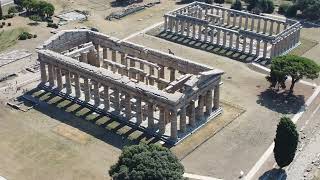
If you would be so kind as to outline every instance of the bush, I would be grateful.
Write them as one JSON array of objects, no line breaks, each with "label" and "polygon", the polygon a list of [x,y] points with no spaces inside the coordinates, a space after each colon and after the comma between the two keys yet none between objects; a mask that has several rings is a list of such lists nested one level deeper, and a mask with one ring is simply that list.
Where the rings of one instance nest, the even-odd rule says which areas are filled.
[{"label": "bush", "polygon": [[14,17],[14,14],[8,14],[2,17],[5,19],[9,19]]},{"label": "bush", "polygon": [[47,27],[49,27],[57,29],[58,28],[58,24],[54,23],[48,22]]},{"label": "bush", "polygon": [[0,25],[0,28],[3,28],[3,25]]},{"label": "bush", "polygon": [[37,38],[37,35],[35,34],[34,33],[33,38]]},{"label": "bush", "polygon": [[215,3],[220,4],[222,4],[226,1],[224,0],[214,0]]},{"label": "bush", "polygon": [[29,33],[27,32],[23,32],[19,35],[18,39],[21,40],[26,40],[28,37]]},{"label": "bush", "polygon": [[6,25],[11,26],[11,23],[10,22]]},{"label": "bush", "polygon": [[2,22],[3,27],[6,23],[4,22]]},{"label": "bush", "polygon": [[27,36],[29,40],[30,39],[33,38],[33,35],[29,33],[28,34]]},{"label": "bush", "polygon": [[290,5],[288,3],[284,3],[280,5],[278,9],[278,13],[283,15],[287,12],[287,8],[288,9]]},{"label": "bush", "polygon": [[297,10],[298,10],[296,5],[291,5],[291,7],[290,5],[285,13],[285,16],[288,17],[295,17],[297,14]]},{"label": "bush", "polygon": [[258,6],[261,10],[263,13],[273,13],[274,9],[274,4],[272,0],[259,0],[258,5]]},{"label": "bush", "polygon": [[8,14],[13,14],[18,13],[18,11],[16,7],[14,6],[10,7],[8,10]]},{"label": "bush", "polygon": [[296,129],[296,128],[295,124],[291,121],[291,119],[286,117],[282,117],[277,127],[276,135],[275,139],[274,156],[277,163],[280,168],[287,166],[293,161],[295,154],[297,148],[299,135]]},{"label": "bush", "polygon": [[42,21],[42,18],[38,15],[32,15],[28,17],[30,18],[29,19],[36,22]]},{"label": "bush", "polygon": [[184,167],[175,156],[171,153],[169,149],[162,147],[158,145],[151,144],[151,145],[140,144],[138,145],[134,145],[124,148],[121,154],[117,163],[110,168],[109,173],[113,180],[119,180],[152,179],[156,180],[159,179],[168,179],[181,180],[183,179]]},{"label": "bush", "polygon": [[238,0],[234,1],[235,2],[231,5],[231,9],[240,10],[242,10],[242,4],[240,0]]}]

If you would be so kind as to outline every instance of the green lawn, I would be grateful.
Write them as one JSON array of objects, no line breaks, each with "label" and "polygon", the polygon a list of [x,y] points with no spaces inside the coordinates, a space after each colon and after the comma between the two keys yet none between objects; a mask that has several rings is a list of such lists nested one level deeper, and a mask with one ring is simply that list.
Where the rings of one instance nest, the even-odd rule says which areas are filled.
[{"label": "green lawn", "polygon": [[15,28],[17,29],[8,30],[4,30],[0,31],[0,52],[3,51],[12,46],[15,45],[18,39],[19,34],[24,31],[25,31],[25,28]]}]

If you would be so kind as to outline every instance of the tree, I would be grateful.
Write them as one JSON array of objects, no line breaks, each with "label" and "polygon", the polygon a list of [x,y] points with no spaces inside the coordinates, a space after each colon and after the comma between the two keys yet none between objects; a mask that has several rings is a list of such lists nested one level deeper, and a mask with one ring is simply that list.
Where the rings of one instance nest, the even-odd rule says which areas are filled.
[{"label": "tree", "polygon": [[297,0],[295,4],[298,9],[302,12],[302,16],[308,19],[312,20],[316,20],[320,18],[320,1],[318,0]]},{"label": "tree", "polygon": [[215,3],[220,4],[222,4],[226,1],[224,0],[214,0]]},{"label": "tree", "polygon": [[289,6],[285,13],[285,16],[288,17],[295,17],[297,13],[298,8],[297,7],[296,5],[293,5]]},{"label": "tree", "polygon": [[3,17],[3,14],[1,4],[0,7],[0,21]]},{"label": "tree", "polygon": [[277,127],[275,140],[274,155],[276,161],[279,167],[282,168],[289,165],[293,160],[294,158],[298,143],[299,135],[296,129],[296,127],[294,123],[287,117],[282,117]]},{"label": "tree", "polygon": [[290,75],[291,79],[290,93],[292,93],[295,85],[300,79],[304,78],[311,79],[315,79],[319,77],[319,75],[320,67],[313,61],[307,58],[302,57],[294,55],[286,55],[284,56],[280,56],[273,59],[271,63],[271,70],[270,74],[267,78],[271,84],[275,82],[274,80],[276,79],[276,82],[283,83],[287,78]]},{"label": "tree", "polygon": [[259,0],[258,2],[258,6],[262,11],[264,13],[273,13],[274,9],[274,4],[272,0]]},{"label": "tree", "polygon": [[140,145],[135,145],[124,148],[121,154],[117,163],[111,167],[109,171],[109,175],[115,180],[140,180],[149,179],[158,180],[167,179],[178,180],[183,179],[184,168],[175,156],[171,153],[169,149],[157,145],[153,145],[138,144]]},{"label": "tree", "polygon": [[50,3],[47,3],[46,1],[46,5],[43,10],[45,15],[48,17],[54,16],[53,15],[55,10],[54,6]]},{"label": "tree", "polygon": [[236,0],[236,2],[235,0],[231,6],[231,9],[240,10],[242,10],[242,4],[240,0]]}]

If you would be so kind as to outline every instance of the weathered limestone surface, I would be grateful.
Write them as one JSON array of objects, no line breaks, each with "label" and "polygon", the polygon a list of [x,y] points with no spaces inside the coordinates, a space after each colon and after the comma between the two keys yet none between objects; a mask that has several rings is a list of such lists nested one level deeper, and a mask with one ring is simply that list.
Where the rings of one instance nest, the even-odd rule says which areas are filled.
[{"label": "weathered limestone surface", "polygon": [[[164,15],[164,31],[185,36],[196,40],[221,46],[229,49],[258,57],[269,58],[284,54],[296,47],[299,43],[301,25],[300,22],[288,19],[286,21],[236,10],[230,9],[215,5],[208,4],[196,1],[173,11],[169,12]],[[239,37],[244,40],[239,42]]]},{"label": "weathered limestone surface", "polygon": [[99,33],[86,30],[70,30],[61,32],[51,38],[39,47],[38,53],[40,64],[42,83],[88,103],[107,112],[129,121],[133,122],[140,126],[144,126],[147,130],[166,137],[170,137],[170,142],[176,142],[194,130],[195,128],[221,112],[219,105],[220,83],[223,71],[200,64],[139,45],[124,41]]}]

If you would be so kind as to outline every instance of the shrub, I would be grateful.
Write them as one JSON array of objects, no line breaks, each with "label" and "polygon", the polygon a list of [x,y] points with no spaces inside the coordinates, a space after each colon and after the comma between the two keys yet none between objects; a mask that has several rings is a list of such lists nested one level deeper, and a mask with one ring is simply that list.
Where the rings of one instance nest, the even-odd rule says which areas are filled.
[{"label": "shrub", "polygon": [[295,154],[297,148],[299,135],[296,129],[296,128],[295,124],[291,121],[291,119],[286,117],[282,117],[277,127],[276,135],[275,139],[274,156],[277,163],[280,168],[287,166],[293,161]]},{"label": "shrub", "polygon": [[33,38],[37,38],[37,35],[35,34],[34,33]]},{"label": "shrub", "polygon": [[215,3],[220,4],[222,4],[226,1],[224,0],[214,0]]},{"label": "shrub", "polygon": [[6,25],[11,26],[11,23],[10,22]]},{"label": "shrub", "polygon": [[272,0],[259,0],[258,5],[258,6],[261,10],[263,13],[273,13],[274,9],[274,4]]},{"label": "shrub", "polygon": [[47,27],[49,27],[57,29],[58,28],[58,24],[54,23],[48,22]]},{"label": "shrub", "polygon": [[235,2],[231,5],[231,9],[240,10],[242,10],[242,4],[240,0],[238,0],[234,1]]},{"label": "shrub", "polygon": [[288,17],[295,17],[297,14],[297,10],[298,10],[296,5],[291,5],[291,7],[290,5],[285,13],[285,16]]},{"label": "shrub", "polygon": [[3,25],[0,25],[0,28],[3,28]]},{"label": "shrub", "polygon": [[8,10],[8,14],[13,14],[18,13],[18,11],[16,7],[14,6],[10,7]]},{"label": "shrub", "polygon": [[26,40],[28,38],[28,34],[30,33],[27,32],[23,32],[19,35],[18,39],[21,40]]},{"label": "shrub", "polygon": [[8,14],[2,17],[5,19],[9,19],[14,17],[14,14]]},{"label": "shrub", "polygon": [[32,15],[28,17],[30,18],[29,19],[36,22],[42,21],[42,18],[38,15]]},{"label": "shrub", "polygon": [[27,36],[29,40],[30,39],[33,38],[33,35],[29,33],[28,34]]},{"label": "shrub", "polygon": [[288,9],[290,5],[288,3],[284,3],[280,5],[278,9],[278,13],[283,15],[287,12],[287,8]]},{"label": "shrub", "polygon": [[3,27],[6,23],[4,22],[2,22]]}]

